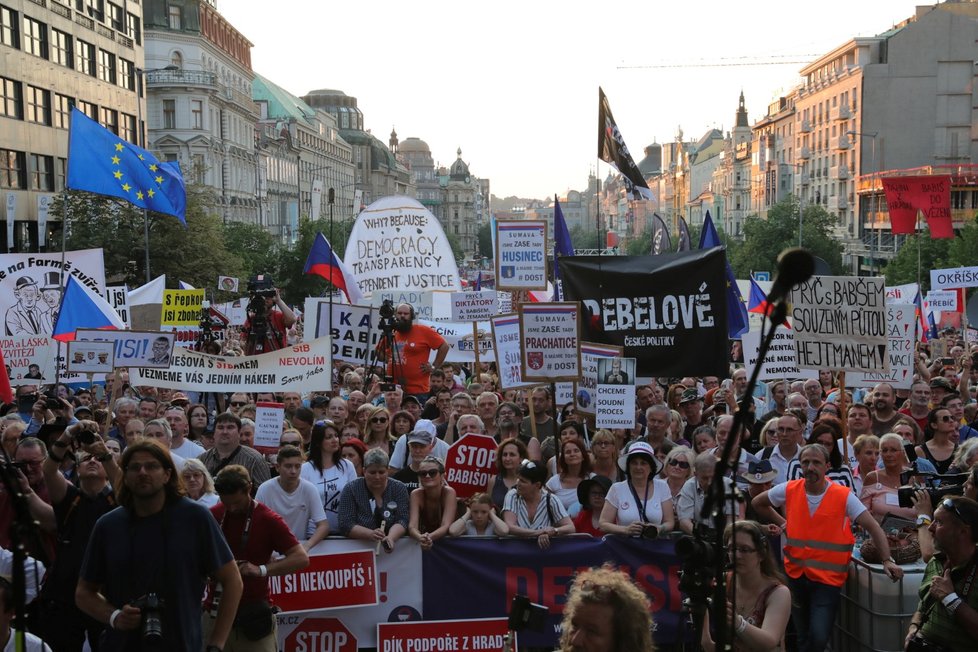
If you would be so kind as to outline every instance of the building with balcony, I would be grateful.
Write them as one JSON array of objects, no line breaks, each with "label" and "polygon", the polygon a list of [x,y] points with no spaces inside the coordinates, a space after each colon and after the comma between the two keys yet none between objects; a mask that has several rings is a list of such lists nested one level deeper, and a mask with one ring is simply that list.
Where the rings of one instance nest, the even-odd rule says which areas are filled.
[{"label": "building with balcony", "polygon": [[68,133],[71,105],[129,142],[137,143],[137,121],[141,111],[136,91],[136,69],[143,66],[142,8],[139,3],[105,0],[94,1],[70,0],[1,0],[0,11],[0,95],[0,199],[14,222],[14,241],[7,240],[6,228],[0,234],[3,250],[29,251],[38,249],[38,216],[56,192],[63,191],[67,167]]},{"label": "building with balcony", "polygon": [[252,86],[255,76],[251,66],[251,42],[224,19],[212,4],[198,0],[144,0],[146,43],[147,147],[162,159],[179,161],[187,180],[214,188],[219,202],[219,210],[224,220],[261,224],[258,191],[258,167],[255,149],[255,125],[260,113],[252,97]]}]

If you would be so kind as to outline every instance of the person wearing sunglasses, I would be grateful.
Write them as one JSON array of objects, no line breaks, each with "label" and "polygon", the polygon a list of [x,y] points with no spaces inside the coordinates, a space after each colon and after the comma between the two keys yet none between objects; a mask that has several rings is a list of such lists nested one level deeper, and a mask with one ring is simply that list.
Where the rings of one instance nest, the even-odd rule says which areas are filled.
[{"label": "person wearing sunglasses", "polygon": [[669,488],[669,493],[672,498],[675,520],[678,524],[678,513],[676,513],[680,494],[684,485],[693,475],[693,467],[695,456],[693,450],[686,446],[676,446],[667,453],[663,466],[665,475],[665,481]]},{"label": "person wearing sunglasses", "polygon": [[938,473],[946,473],[953,461],[957,448],[957,442],[959,435],[958,425],[955,421],[951,411],[944,407],[938,407],[930,411],[927,418],[926,441],[916,448],[916,453],[919,458],[925,458],[933,463]]},{"label": "person wearing sunglasses", "polygon": [[618,466],[617,462],[619,455],[618,443],[617,439],[609,429],[599,429],[593,436],[591,440],[591,469],[595,474],[609,478],[613,483],[624,479],[624,474]]},{"label": "person wearing sunglasses", "polygon": [[[432,429],[425,427],[411,432],[404,436],[407,450],[407,463],[403,464],[403,468],[398,468],[394,474],[394,478],[404,483],[410,493],[421,486],[419,473],[422,462],[430,456],[435,448],[436,443],[442,441],[437,439]],[[395,467],[391,466],[392,473]],[[447,453],[447,446],[445,452]]]},{"label": "person wearing sunglasses", "polygon": [[927,564],[919,590],[920,602],[911,619],[905,643],[907,651],[930,650],[957,650],[974,649],[974,642],[978,636],[978,591],[974,585],[978,571],[978,552],[975,547],[978,540],[978,503],[966,497],[949,497],[940,502],[927,529],[931,533],[936,553]]},{"label": "person wearing sunglasses", "polygon": [[391,419],[389,411],[383,407],[376,407],[370,414],[367,420],[364,439],[364,443],[370,448],[379,448],[389,455],[391,454],[393,441],[391,435]]},{"label": "person wearing sunglasses", "polygon": [[[725,611],[713,610],[718,615],[723,615],[733,627],[733,649],[737,651],[760,650],[781,650],[790,613],[791,594],[779,569],[762,526],[754,521],[740,520],[726,527],[724,539],[734,570],[728,575],[726,607]],[[705,652],[713,652],[716,647],[710,632],[711,615],[708,611],[703,627],[701,643]]]},{"label": "person wearing sunglasses", "polygon": [[409,536],[417,541],[423,550],[429,550],[437,540],[447,535],[451,524],[456,520],[457,502],[455,490],[446,484],[444,477],[444,464],[438,457],[427,456],[420,463],[418,473],[420,487],[410,493],[410,513],[408,531]]}]

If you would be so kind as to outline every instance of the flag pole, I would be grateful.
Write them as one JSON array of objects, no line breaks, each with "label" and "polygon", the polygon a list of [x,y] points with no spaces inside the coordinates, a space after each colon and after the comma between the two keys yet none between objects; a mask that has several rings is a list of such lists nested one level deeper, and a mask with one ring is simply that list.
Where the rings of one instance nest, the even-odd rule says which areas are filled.
[{"label": "flag pole", "polygon": [[151,282],[150,259],[150,243],[149,222],[148,211],[144,208],[142,210],[143,214],[144,230],[145,252],[145,278],[147,284]]}]

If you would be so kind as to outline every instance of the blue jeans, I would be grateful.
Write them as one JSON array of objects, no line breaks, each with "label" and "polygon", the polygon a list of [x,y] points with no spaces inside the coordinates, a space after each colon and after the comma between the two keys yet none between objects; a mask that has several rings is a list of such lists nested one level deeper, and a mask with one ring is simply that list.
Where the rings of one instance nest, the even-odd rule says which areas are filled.
[{"label": "blue jeans", "polygon": [[789,586],[792,596],[792,616],[797,634],[798,652],[823,652],[831,636],[841,594],[842,587],[834,586],[814,581],[803,575],[797,579],[789,578]]}]

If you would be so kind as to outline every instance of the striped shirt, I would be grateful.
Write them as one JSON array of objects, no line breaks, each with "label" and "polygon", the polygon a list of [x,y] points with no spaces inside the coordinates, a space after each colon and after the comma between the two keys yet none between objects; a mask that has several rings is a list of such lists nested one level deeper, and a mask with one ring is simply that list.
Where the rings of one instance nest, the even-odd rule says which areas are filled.
[{"label": "striped shirt", "polygon": [[529,519],[526,501],[519,495],[515,487],[507,492],[504,502],[503,512],[510,511],[516,515],[518,527],[533,530],[542,530],[552,527],[556,527],[560,521],[569,516],[561,501],[547,491],[543,491],[532,522]]}]

